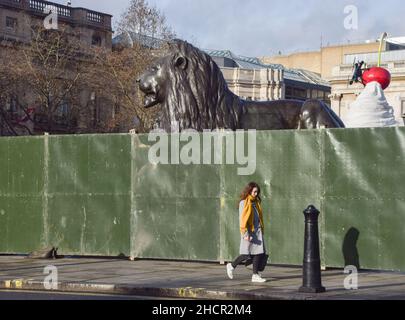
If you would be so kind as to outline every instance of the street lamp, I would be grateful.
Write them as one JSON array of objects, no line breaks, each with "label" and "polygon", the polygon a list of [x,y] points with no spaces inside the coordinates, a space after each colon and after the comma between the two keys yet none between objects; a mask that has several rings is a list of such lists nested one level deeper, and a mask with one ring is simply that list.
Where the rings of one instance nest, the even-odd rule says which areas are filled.
[{"label": "street lamp", "polygon": [[378,65],[376,66],[380,67],[381,63],[381,55],[383,47],[383,42],[387,37],[389,35],[385,32],[381,35],[380,42],[380,43],[378,55]]}]

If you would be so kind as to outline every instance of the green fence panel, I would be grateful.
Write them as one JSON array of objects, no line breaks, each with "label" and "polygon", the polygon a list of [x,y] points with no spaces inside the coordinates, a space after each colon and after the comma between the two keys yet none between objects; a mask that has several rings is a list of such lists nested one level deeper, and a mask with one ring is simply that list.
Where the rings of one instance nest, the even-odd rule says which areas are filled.
[{"label": "green fence panel", "polygon": [[265,132],[260,130],[256,134],[256,170],[254,174],[248,176],[238,175],[235,166],[224,166],[225,170],[223,183],[226,197],[226,215],[227,219],[225,239],[224,258],[229,259],[238,255],[240,241],[237,204],[239,195],[245,185],[251,181],[257,182],[262,188],[263,209],[265,228],[265,242],[271,255],[271,262],[277,263],[302,264],[303,255],[303,246],[304,218],[302,212],[309,204],[320,205],[320,137],[318,131],[295,132],[291,131]]},{"label": "green fence panel", "polygon": [[0,141],[0,252],[8,252],[8,226],[9,214],[8,203],[9,193],[8,172],[9,158],[8,143],[9,139],[3,137]]},{"label": "green fence panel", "polygon": [[[219,224],[219,188],[220,184],[219,175],[219,166],[211,165],[192,164],[188,165],[177,164],[171,161],[171,153],[169,152],[169,164],[154,164],[148,160],[150,148],[156,142],[148,140],[148,135],[134,135],[132,145],[133,151],[133,189],[132,208],[131,212],[132,224],[131,256],[145,258],[160,258],[206,260],[217,260],[219,256],[219,241],[220,237]],[[168,151],[172,148],[172,137],[168,141]],[[178,142],[181,150],[188,142]],[[196,132],[193,139],[199,139],[200,135]],[[179,134],[173,134],[174,139],[179,140]]]},{"label": "green fence panel", "polygon": [[131,179],[130,175],[131,161],[130,139],[129,135],[84,135],[80,136],[50,136],[48,145],[49,153],[48,193],[49,231],[49,243],[58,247],[61,252],[84,255],[90,254],[109,255],[129,254],[130,228],[130,196]]},{"label": "green fence panel", "polygon": [[43,245],[44,241],[43,237],[45,224],[43,214],[43,188],[44,172],[43,168],[44,162],[44,151],[42,139],[38,138],[24,137],[16,138],[2,138],[0,141],[0,210],[0,252],[15,253],[30,251]]},{"label": "green fence panel", "polygon": [[325,241],[325,253],[327,265],[331,266],[358,265],[362,268],[400,270],[405,270],[405,257],[402,251],[402,245],[405,240],[405,190],[402,186],[404,181],[403,170],[405,166],[405,128],[374,128],[372,129],[357,129],[335,130],[328,131],[327,140],[325,144],[325,208],[323,214],[326,220]]}]

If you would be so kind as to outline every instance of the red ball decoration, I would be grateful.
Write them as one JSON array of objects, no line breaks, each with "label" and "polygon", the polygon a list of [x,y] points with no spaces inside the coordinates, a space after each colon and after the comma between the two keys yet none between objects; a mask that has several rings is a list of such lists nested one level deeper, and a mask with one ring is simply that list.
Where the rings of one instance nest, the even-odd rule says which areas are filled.
[{"label": "red ball decoration", "polygon": [[362,77],[362,81],[364,85],[366,85],[371,82],[375,81],[379,83],[384,91],[389,85],[391,81],[391,75],[389,71],[383,68],[379,67],[374,67],[372,68],[366,69],[363,73]]}]

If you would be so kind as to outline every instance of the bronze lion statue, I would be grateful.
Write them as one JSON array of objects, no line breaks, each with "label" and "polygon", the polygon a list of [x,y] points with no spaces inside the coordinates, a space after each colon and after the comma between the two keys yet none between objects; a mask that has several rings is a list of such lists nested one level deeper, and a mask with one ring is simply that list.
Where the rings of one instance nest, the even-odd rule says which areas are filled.
[{"label": "bronze lion statue", "polygon": [[272,130],[295,129],[344,128],[344,123],[323,101],[313,100],[302,101],[294,100],[256,101],[245,101],[230,91],[220,69],[210,56],[185,41],[175,40],[169,44],[169,54],[158,60],[143,73],[137,81],[140,89],[144,94],[144,107],[148,108],[160,103],[162,107],[160,112],[159,127],[169,132],[193,129],[199,131],[221,129],[229,129],[233,130],[242,129]]}]

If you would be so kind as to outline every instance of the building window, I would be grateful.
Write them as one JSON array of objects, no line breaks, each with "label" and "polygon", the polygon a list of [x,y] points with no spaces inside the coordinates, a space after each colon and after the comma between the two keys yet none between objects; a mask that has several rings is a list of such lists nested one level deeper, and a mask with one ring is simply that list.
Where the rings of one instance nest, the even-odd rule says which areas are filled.
[{"label": "building window", "polygon": [[98,35],[93,35],[92,40],[92,45],[99,46],[101,46],[102,42],[101,37]]},{"label": "building window", "polygon": [[93,110],[93,126],[94,128],[97,127],[100,122],[101,118],[100,108],[98,104],[96,103],[94,103]]},{"label": "building window", "polygon": [[16,99],[12,98],[8,98],[10,99],[7,99],[6,104],[6,111],[11,112],[9,113],[13,113],[17,112],[17,103]]},{"label": "building window", "polygon": [[112,119],[115,119],[118,115],[120,111],[120,107],[119,104],[115,104],[112,109]]},{"label": "building window", "polygon": [[287,86],[286,88],[285,95],[286,99],[291,99],[293,97],[292,88],[292,87]]},{"label": "building window", "polygon": [[294,96],[301,99],[306,99],[307,95],[307,93],[305,89],[299,88],[295,88],[294,91]]},{"label": "building window", "polygon": [[69,106],[67,102],[62,102],[57,109],[56,115],[60,117],[65,118],[68,116],[69,110]]},{"label": "building window", "polygon": [[6,26],[8,29],[12,29],[15,30],[17,27],[17,19],[12,17],[8,17],[7,15],[6,20]]},{"label": "building window", "polygon": [[69,110],[70,110],[68,102],[64,101],[57,107],[55,114],[55,123],[59,125],[63,125],[64,126],[68,124],[69,118]]}]

